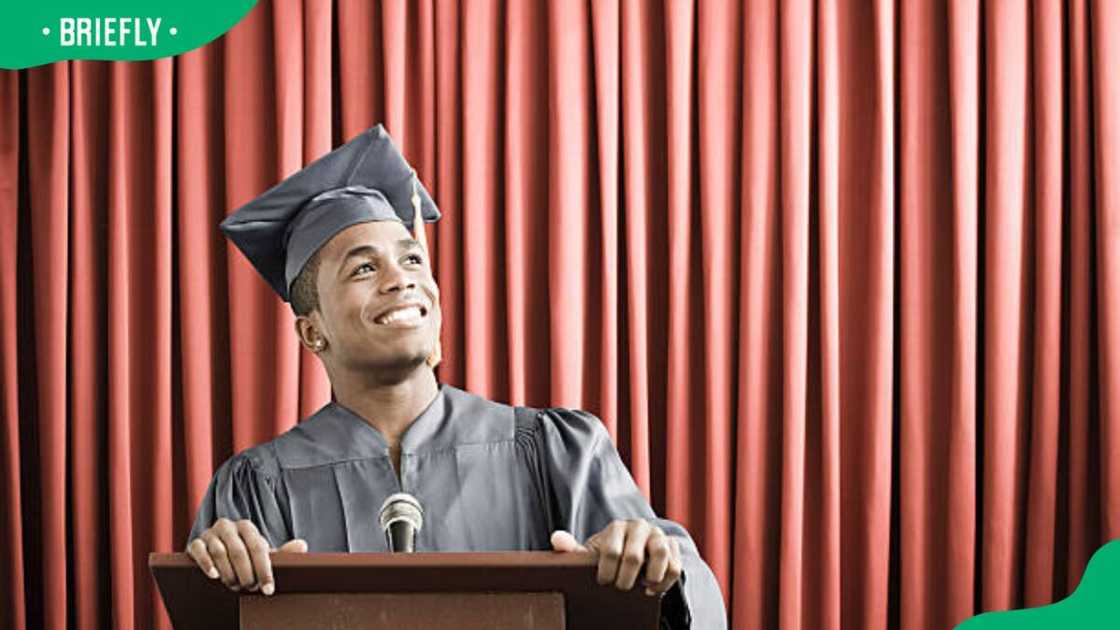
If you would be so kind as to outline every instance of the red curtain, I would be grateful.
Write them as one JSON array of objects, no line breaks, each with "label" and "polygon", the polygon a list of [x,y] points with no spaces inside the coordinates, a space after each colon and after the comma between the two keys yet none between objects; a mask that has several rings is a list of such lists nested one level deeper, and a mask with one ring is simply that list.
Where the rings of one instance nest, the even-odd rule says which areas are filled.
[{"label": "red curtain", "polygon": [[0,75],[0,560],[0,625],[7,628],[168,627],[145,564],[148,551],[179,550],[214,467],[234,452],[276,435],[328,400],[329,387],[314,358],[298,349],[289,312],[216,229],[227,212],[373,123],[384,121],[433,192],[446,217],[431,230],[445,317],[442,380],[505,402],[584,407],[600,415],[655,508],[689,527],[724,588],[735,628],[942,629],[981,610],[1037,605],[1061,597],[1075,586],[1093,549],[1120,533],[1120,78],[1120,3],[1109,0],[962,1],[548,2],[306,0],[263,3],[227,35],[197,52],[150,63],[66,63]]}]

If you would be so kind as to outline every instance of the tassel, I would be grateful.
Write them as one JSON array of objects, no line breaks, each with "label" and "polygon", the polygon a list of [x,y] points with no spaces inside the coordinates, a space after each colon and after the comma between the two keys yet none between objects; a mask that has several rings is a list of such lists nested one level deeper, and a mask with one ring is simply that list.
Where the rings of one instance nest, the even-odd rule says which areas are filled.
[{"label": "tassel", "polygon": [[[413,189],[411,200],[414,210],[413,230],[415,240],[418,241],[431,266],[432,258],[427,242],[425,225],[422,214],[422,202],[420,197],[418,180],[414,172],[412,181]],[[426,364],[433,369],[438,366],[442,359],[442,348],[439,329],[437,332],[433,350],[426,360]]]}]

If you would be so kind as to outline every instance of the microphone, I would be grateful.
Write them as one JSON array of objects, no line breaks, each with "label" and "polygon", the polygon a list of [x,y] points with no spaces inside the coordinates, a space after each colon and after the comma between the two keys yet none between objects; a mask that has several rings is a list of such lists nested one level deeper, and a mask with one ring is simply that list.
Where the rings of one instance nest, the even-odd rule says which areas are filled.
[{"label": "microphone", "polygon": [[414,551],[415,535],[421,530],[423,522],[423,510],[418,500],[410,494],[404,493],[397,493],[388,497],[382,504],[379,517],[381,527],[385,533],[390,552],[412,553]]}]

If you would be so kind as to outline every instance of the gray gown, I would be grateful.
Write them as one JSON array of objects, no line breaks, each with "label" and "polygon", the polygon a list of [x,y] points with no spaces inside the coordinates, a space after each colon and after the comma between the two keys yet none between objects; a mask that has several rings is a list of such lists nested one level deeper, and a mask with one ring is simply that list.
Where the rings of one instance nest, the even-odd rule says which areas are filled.
[{"label": "gray gown", "polygon": [[425,522],[415,541],[416,551],[548,550],[552,531],[566,529],[582,542],[616,519],[645,518],[679,540],[683,558],[683,577],[663,601],[663,615],[671,628],[726,628],[726,616],[718,585],[685,529],[675,522],[657,518],[620,459],[602,423],[590,413],[561,409],[532,410],[502,405],[444,384],[432,404],[412,423],[401,439],[400,479],[393,470],[387,443],[379,432],[347,408],[332,402],[283,435],[234,456],[216,472],[197,514],[190,540],[221,518],[252,520],[274,548],[293,538],[305,539],[311,552],[387,552],[387,542],[378,525],[378,511],[386,496],[401,491],[414,495],[424,507]]}]

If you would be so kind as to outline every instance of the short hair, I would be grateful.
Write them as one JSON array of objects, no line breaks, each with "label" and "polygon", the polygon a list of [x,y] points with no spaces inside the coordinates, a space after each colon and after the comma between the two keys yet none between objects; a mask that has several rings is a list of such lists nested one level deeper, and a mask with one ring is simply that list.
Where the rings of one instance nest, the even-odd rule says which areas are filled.
[{"label": "short hair", "polygon": [[310,258],[292,283],[290,290],[290,305],[296,316],[306,316],[320,307],[317,285],[317,277],[320,264],[320,252],[316,251]]}]

